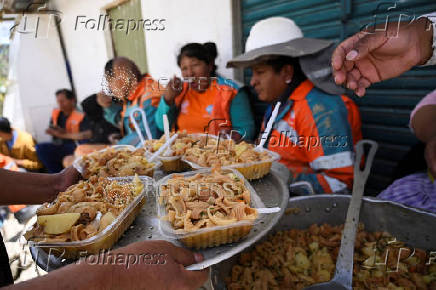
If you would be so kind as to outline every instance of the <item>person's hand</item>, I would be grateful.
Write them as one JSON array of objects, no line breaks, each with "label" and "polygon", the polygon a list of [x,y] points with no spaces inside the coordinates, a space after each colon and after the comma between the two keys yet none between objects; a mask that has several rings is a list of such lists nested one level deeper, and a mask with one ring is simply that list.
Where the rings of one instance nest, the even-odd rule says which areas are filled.
[{"label": "person's hand", "polygon": [[66,131],[64,128],[54,127],[49,127],[51,128],[47,128],[45,132],[50,135],[55,137],[62,138]]},{"label": "person's hand", "polygon": [[56,129],[52,128],[47,128],[45,131],[46,134],[53,136],[55,136],[56,132]]},{"label": "person's hand", "polygon": [[428,168],[433,178],[436,178],[436,136],[435,136],[426,143],[425,153],[425,157]]},{"label": "person's hand", "polygon": [[106,108],[110,107],[112,103],[112,97],[106,95],[102,92],[98,92],[100,93],[97,93],[97,99],[96,97],[97,102],[101,107]]},{"label": "person's hand", "polygon": [[175,98],[181,93],[183,88],[183,84],[180,78],[174,76],[169,82],[167,85],[166,90],[163,96],[165,101],[169,105],[173,105],[174,101]]},{"label": "person's hand", "polygon": [[25,161],[26,160],[12,158],[16,164],[17,166],[22,167],[23,167],[23,165]]},{"label": "person's hand", "polygon": [[426,18],[423,17],[410,23],[402,23],[394,22],[388,23],[387,29],[382,30],[381,26],[376,26],[375,32],[362,31],[350,37],[338,45],[332,56],[332,60],[333,74],[335,78],[335,82],[339,85],[343,84],[348,88],[352,90],[359,96],[363,96],[370,85],[377,82],[395,77],[409,70],[414,66],[423,64],[432,56],[432,39],[433,35],[431,22]]},{"label": "person's hand", "polygon": [[206,283],[209,270],[193,271],[186,270],[185,266],[202,261],[203,257],[183,248],[177,247],[166,241],[141,241],[110,252],[104,252],[78,260],[75,264],[71,264],[51,272],[44,276],[22,282],[6,289],[61,289],[65,288],[72,289],[178,289],[197,289]]},{"label": "person's hand", "polygon": [[[110,287],[114,289],[197,289],[205,283],[208,277],[208,269],[200,271],[190,271],[185,269],[185,266],[200,262],[204,259],[201,255],[180,247],[175,246],[169,242],[165,241],[141,241],[113,251],[114,257],[121,252],[126,258],[130,254],[135,257],[130,259],[130,265],[117,265],[108,276]],[[149,254],[150,255],[141,257],[157,257],[151,259],[137,258],[141,255]]]},{"label": "person's hand", "polygon": [[77,183],[80,179],[81,176],[79,172],[72,166],[69,167],[64,169],[60,172],[55,174],[53,174],[53,191],[52,195],[49,199],[51,200],[55,198],[59,192],[63,192],[64,191],[70,186]]}]

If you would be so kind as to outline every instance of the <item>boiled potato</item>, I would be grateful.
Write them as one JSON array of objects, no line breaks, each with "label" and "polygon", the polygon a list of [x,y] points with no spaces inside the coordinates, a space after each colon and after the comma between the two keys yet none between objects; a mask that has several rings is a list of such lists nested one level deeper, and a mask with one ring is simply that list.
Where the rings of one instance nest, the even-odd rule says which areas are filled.
[{"label": "boiled potato", "polygon": [[180,150],[184,148],[186,145],[183,143],[176,143],[175,142],[174,147],[176,150]]},{"label": "boiled potato", "polygon": [[107,226],[108,226],[115,220],[115,216],[111,212],[107,212],[107,213],[103,215],[100,221],[99,230],[100,231],[104,230]]},{"label": "boiled potato", "polygon": [[153,144],[153,152],[158,151],[160,148],[164,143],[158,142],[157,142]]},{"label": "boiled potato", "polygon": [[66,232],[70,230],[73,225],[77,222],[80,217],[80,213],[64,213],[60,214],[48,215],[37,216],[37,224],[44,226],[44,233],[49,234],[61,234]]},{"label": "boiled potato", "polygon": [[142,182],[139,178],[137,174],[135,174],[135,178],[133,179],[133,183],[135,187],[135,193],[134,195],[136,196],[140,194],[144,188],[144,186]]},{"label": "boiled potato", "polygon": [[301,269],[306,270],[310,268],[310,262],[306,255],[300,252],[295,255],[295,263],[297,267]]},{"label": "boiled potato", "polygon": [[249,146],[245,144],[239,144],[235,146],[235,148],[236,156],[240,156],[242,153],[248,149],[249,149]]}]

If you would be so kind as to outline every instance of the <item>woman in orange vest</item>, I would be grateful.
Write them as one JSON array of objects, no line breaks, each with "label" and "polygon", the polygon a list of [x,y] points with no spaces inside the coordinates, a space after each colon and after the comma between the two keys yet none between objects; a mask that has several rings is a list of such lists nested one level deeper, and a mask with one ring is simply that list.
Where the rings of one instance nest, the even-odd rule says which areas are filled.
[{"label": "woman in orange vest", "polygon": [[346,192],[352,188],[353,180],[354,144],[361,139],[361,123],[358,108],[351,99],[342,95],[331,78],[330,57],[333,47],[330,41],[303,37],[301,30],[292,20],[281,17],[273,17],[258,22],[252,27],[246,43],[246,52],[226,64],[231,67],[251,67],[253,73],[250,83],[258,94],[259,99],[270,104],[265,116],[262,129],[271,116],[272,108],[280,101],[281,105],[268,140],[268,148],[282,155],[280,162],[287,166],[296,181],[305,181],[310,183],[316,193]]},{"label": "woman in orange vest", "polygon": [[[162,92],[158,84],[153,80],[149,74],[142,75],[139,69],[135,63],[129,59],[124,57],[118,57],[106,62],[104,76],[106,83],[104,89],[107,94],[97,94],[97,101],[104,109],[104,116],[107,121],[120,128],[122,135],[122,139],[118,141],[118,144],[124,144],[137,145],[140,140],[130,119],[130,113],[134,110],[139,108],[145,112],[148,124],[152,138],[159,138],[162,133],[155,124],[154,117]],[[146,131],[141,120],[141,114],[136,114],[135,119],[140,127],[143,136],[147,138]]]},{"label": "woman in orange vest", "polygon": [[45,132],[53,137],[53,141],[36,145],[36,149],[38,157],[50,173],[55,173],[61,171],[63,168],[62,161],[64,157],[73,153],[76,147],[76,141],[84,142],[93,135],[84,119],[84,114],[76,109],[77,100],[73,92],[67,89],[61,89],[56,92],[56,98],[59,108],[53,109],[49,127]]},{"label": "woman in orange vest", "polygon": [[248,97],[243,91],[238,92],[238,87],[233,81],[222,78],[216,74],[215,58],[217,57],[217,51],[214,43],[190,43],[182,47],[177,59],[184,80],[190,80],[186,82],[176,77],[170,81],[164,94],[160,101],[156,116],[156,123],[159,129],[163,131],[163,115],[167,114],[171,127],[175,130],[185,130],[189,133],[207,133],[217,134],[223,131],[230,134],[235,138],[253,139],[255,132],[255,127]]}]

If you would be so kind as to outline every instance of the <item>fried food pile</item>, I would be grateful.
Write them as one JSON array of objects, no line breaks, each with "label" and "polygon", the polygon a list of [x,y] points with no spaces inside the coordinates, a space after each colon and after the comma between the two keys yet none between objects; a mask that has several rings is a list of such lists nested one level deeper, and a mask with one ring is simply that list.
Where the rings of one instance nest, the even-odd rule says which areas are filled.
[{"label": "fried food pile", "polygon": [[165,219],[169,221],[175,230],[194,231],[204,228],[217,226],[230,225],[242,220],[253,220],[257,218],[257,213],[256,209],[250,207],[250,191],[246,188],[243,180],[238,177],[235,173],[229,172],[224,172],[219,169],[215,169],[210,173],[199,173],[189,177],[177,174],[160,187],[159,203],[164,205],[167,213]]},{"label": "fried food pile", "polygon": [[[268,237],[266,241],[258,244],[250,251],[240,255],[238,263],[232,267],[231,276],[226,278],[227,288],[231,290],[242,289],[302,289],[312,284],[329,281],[333,278],[336,261],[340,245],[342,226],[332,226],[325,224],[320,226],[312,225],[308,230],[296,230],[280,231]],[[426,265],[430,259],[422,249],[410,249],[403,243],[398,241],[388,233],[382,232],[369,233],[363,230],[363,225],[360,224],[356,239],[353,274],[353,289],[436,289],[436,263]]]},{"label": "fried food pile", "polygon": [[35,242],[64,242],[79,241],[87,239],[102,231],[114,221],[121,213],[142,191],[144,186],[139,178],[135,177],[132,183],[122,183],[118,181],[92,176],[88,181],[81,181],[77,184],[70,186],[66,191],[59,193],[56,199],[51,203],[46,203],[37,210],[37,222],[33,229],[24,234],[27,241],[31,240]]},{"label": "fried food pile", "polygon": [[106,150],[92,153],[83,157],[82,162],[84,170],[83,171],[83,177],[87,179],[94,175],[100,177],[115,177],[134,176],[135,174],[152,176],[155,163],[149,162],[145,156],[145,149],[141,148],[134,151],[123,149],[110,148]]},{"label": "fried food pile", "polygon": [[254,151],[255,147],[251,144],[244,142],[237,144],[231,139],[221,139],[217,145],[204,147],[200,146],[203,144],[197,144],[186,151],[184,159],[197,164],[203,167],[226,166],[243,163],[250,163],[264,161],[269,161],[272,157],[265,151]]}]

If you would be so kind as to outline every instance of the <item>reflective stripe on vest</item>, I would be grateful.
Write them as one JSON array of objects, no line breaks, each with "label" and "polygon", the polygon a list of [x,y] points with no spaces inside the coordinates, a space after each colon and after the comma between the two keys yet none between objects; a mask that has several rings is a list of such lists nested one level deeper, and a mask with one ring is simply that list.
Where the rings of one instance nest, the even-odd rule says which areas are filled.
[{"label": "reflective stripe on vest", "polygon": [[347,188],[347,185],[339,180],[335,178],[330,177],[327,175],[323,173],[322,174],[323,178],[324,177],[332,191],[333,192],[335,192],[343,190]]},{"label": "reflective stripe on vest", "polygon": [[291,140],[293,144],[296,144],[298,141],[298,134],[295,129],[290,126],[285,120],[281,119],[278,123],[275,124],[273,128],[280,133]]},{"label": "reflective stripe on vest", "polygon": [[315,170],[326,169],[330,169],[346,167],[355,165],[354,164],[354,153],[350,151],[345,151],[347,152],[342,152],[331,155],[325,156],[321,156],[309,163],[311,168]]}]

